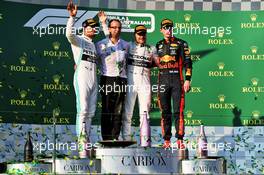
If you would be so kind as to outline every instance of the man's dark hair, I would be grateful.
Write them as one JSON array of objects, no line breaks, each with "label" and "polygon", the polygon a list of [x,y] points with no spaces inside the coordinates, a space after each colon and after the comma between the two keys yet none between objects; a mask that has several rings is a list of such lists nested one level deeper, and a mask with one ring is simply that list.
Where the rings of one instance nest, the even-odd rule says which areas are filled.
[{"label": "man's dark hair", "polygon": [[108,24],[108,28],[110,28],[112,22],[115,21],[119,23],[121,28],[122,26],[122,24],[119,19],[111,19]]}]

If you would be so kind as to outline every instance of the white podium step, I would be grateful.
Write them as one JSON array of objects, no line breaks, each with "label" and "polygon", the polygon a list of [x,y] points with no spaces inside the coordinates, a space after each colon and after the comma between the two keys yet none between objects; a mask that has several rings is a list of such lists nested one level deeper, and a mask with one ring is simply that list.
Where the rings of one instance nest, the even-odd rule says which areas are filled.
[{"label": "white podium step", "polygon": [[186,160],[182,160],[181,163],[181,173],[184,174],[218,174],[216,175],[222,174],[226,174],[226,162],[223,158],[217,157],[219,158],[208,158],[210,157],[203,159]]},{"label": "white podium step", "polygon": [[101,159],[101,173],[105,173],[128,174],[145,174],[154,173],[179,173],[179,165],[180,163],[178,155],[178,151],[166,150],[160,147],[155,147],[147,148],[139,147],[137,148],[100,148],[96,149],[96,159]]}]

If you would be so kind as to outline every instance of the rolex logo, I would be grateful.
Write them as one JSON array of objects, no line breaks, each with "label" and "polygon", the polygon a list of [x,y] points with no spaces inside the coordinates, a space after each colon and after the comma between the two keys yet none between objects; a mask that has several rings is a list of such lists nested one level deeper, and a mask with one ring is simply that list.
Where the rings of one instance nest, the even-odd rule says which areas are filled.
[{"label": "rolex logo", "polygon": [[21,90],[19,93],[21,98],[23,99],[24,98],[27,96],[27,91],[25,90]]},{"label": "rolex logo", "polygon": [[27,61],[28,61],[27,54],[25,53],[17,59],[19,60],[19,61],[21,65],[10,65],[10,71],[17,72],[25,72],[34,73],[38,71],[38,68],[35,66],[30,66],[26,65]]},{"label": "rolex logo", "polygon": [[253,93],[257,95],[259,93],[264,93],[264,88],[263,86],[259,86],[259,79],[255,77],[251,79],[252,86],[244,87],[242,87],[242,92],[245,93]]},{"label": "rolex logo", "polygon": [[217,65],[219,69],[219,70],[223,70],[225,65],[223,62],[219,62]]},{"label": "rolex logo", "polygon": [[[249,14],[250,20],[251,21],[243,22],[241,24],[241,28],[244,29],[262,29],[264,28],[264,24],[263,21],[257,22],[257,16],[258,18],[257,14],[251,14],[250,16]],[[262,18],[261,19],[262,21]]]},{"label": "rolex logo", "polygon": [[26,64],[27,60],[27,59],[26,55],[24,55],[19,58],[21,64],[24,65]]},{"label": "rolex logo", "polygon": [[257,15],[255,14],[251,14],[250,17],[251,21],[254,22],[257,20]]},{"label": "rolex logo", "polygon": [[27,97],[29,89],[28,91],[26,90],[19,90],[20,99],[10,99],[10,105],[15,106],[22,106],[27,107],[25,106],[30,107],[28,106],[32,107],[36,106],[36,101],[31,99],[27,99],[29,98],[26,99],[26,95]]},{"label": "rolex logo", "polygon": [[252,78],[251,81],[253,86],[257,86],[258,84],[259,79],[256,78]]},{"label": "rolex logo", "polygon": [[223,110],[227,110],[234,109],[236,105],[233,103],[225,103],[225,98],[227,97],[223,94],[219,94],[221,95],[218,95],[219,103],[209,103],[209,108],[212,109]]},{"label": "rolex logo", "polygon": [[59,107],[55,108],[53,110],[53,116],[59,116],[60,115],[60,111]]},{"label": "rolex logo", "polygon": [[224,32],[218,32],[218,37],[222,38],[224,36]]},{"label": "rolex logo", "polygon": [[218,97],[220,103],[224,103],[225,99],[225,95],[222,94],[221,93]]},{"label": "rolex logo", "polygon": [[189,111],[186,112],[186,114],[187,118],[191,118],[193,114],[193,112],[189,110]]},{"label": "rolex logo", "polygon": [[258,47],[256,46],[252,46],[250,47],[252,54],[256,54],[258,49]]},{"label": "rolex logo", "polygon": [[68,84],[66,84],[63,82],[60,83],[61,79],[61,76],[57,74],[56,74],[52,76],[53,82],[54,83],[45,83],[43,84],[43,88],[44,90],[61,91],[70,91],[70,85]]},{"label": "rolex logo", "polygon": [[256,110],[254,111],[252,111],[252,117],[255,119],[259,119],[260,115],[260,112]]},{"label": "rolex logo", "polygon": [[191,15],[189,14],[185,14],[184,17],[185,22],[190,22],[191,18]]},{"label": "rolex logo", "polygon": [[60,46],[60,43],[56,41],[57,42],[54,42],[52,43],[54,50],[59,50]]},{"label": "rolex logo", "polygon": [[226,65],[222,62],[221,62],[217,63],[217,65],[219,70],[213,71],[209,71],[209,76],[212,77],[233,77],[235,76],[235,72],[231,70],[224,70],[225,66]]},{"label": "rolex logo", "polygon": [[61,78],[60,75],[57,74],[53,76],[53,80],[55,84],[59,84],[60,78]]},{"label": "rolex logo", "polygon": [[[249,48],[251,52],[250,54],[243,54],[241,55],[241,59],[244,61],[263,61],[264,59],[264,54],[260,53],[259,52],[259,48],[256,46],[252,46]],[[264,22],[263,24],[263,29],[264,27]]]}]

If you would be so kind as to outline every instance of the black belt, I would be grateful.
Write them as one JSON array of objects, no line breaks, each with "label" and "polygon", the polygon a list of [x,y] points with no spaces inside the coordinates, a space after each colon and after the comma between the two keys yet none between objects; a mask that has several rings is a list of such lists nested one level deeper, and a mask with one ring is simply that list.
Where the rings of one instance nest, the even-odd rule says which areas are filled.
[{"label": "black belt", "polygon": [[179,72],[179,70],[170,70],[162,69],[164,70],[159,70],[159,74],[163,75],[166,74],[178,74]]},{"label": "black belt", "polygon": [[151,63],[150,62],[140,61],[142,60],[138,61],[140,60],[128,59],[128,65],[136,66],[148,68],[151,68]]},{"label": "black belt", "polygon": [[83,54],[82,56],[82,60],[85,61],[91,62],[92,63],[96,63],[96,57],[95,56],[87,55]]}]

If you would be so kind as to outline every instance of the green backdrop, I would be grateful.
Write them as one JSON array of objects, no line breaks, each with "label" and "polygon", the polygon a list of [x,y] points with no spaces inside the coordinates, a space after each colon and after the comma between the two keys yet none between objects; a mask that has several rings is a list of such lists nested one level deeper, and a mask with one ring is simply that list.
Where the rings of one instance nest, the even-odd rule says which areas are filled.
[{"label": "green backdrop", "polygon": [[[186,94],[185,119],[185,125],[198,125],[202,123],[206,125],[217,126],[264,125],[263,109],[264,77],[263,71],[264,63],[264,11],[244,12],[209,12],[187,11],[126,11],[118,14],[116,10],[107,10],[109,18],[120,18],[123,24],[122,38],[128,41],[133,40],[133,27],[138,24],[144,24],[149,28],[148,43],[154,46],[162,37],[159,29],[160,21],[164,18],[170,18],[175,22],[174,35],[187,41],[190,47],[193,61],[193,69],[192,88],[190,93]],[[73,60],[70,46],[63,32],[68,16],[66,9],[62,7],[24,4],[0,1],[0,59],[1,63],[0,86],[0,123],[23,123],[52,124],[52,115],[56,116],[58,124],[75,124],[75,96],[73,86]],[[160,117],[156,94],[152,95],[152,103],[151,121],[152,125],[159,125]],[[99,9],[79,8],[77,26],[87,17],[93,17]],[[101,102],[99,98],[97,112],[93,124],[100,124]],[[152,83],[157,84],[157,70],[152,69]],[[134,125],[138,125],[138,114],[136,109],[134,115]],[[101,32],[96,37],[96,42],[104,37]]]}]

